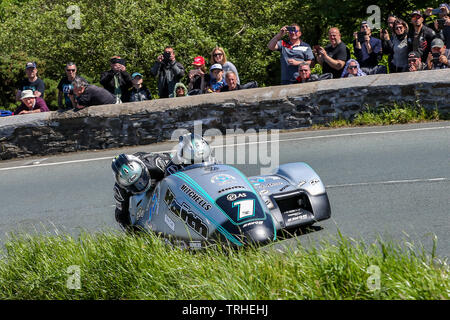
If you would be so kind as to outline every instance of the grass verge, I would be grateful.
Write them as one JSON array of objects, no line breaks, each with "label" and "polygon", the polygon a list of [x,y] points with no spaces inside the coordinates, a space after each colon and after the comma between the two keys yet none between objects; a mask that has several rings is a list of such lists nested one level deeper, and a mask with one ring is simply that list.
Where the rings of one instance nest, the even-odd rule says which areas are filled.
[{"label": "grass verge", "polygon": [[[251,248],[236,250],[219,247],[194,253],[169,247],[154,235],[133,236],[113,233],[94,235],[83,234],[77,239],[67,236],[17,236],[6,243],[0,262],[0,299],[178,299],[182,300],[211,299],[376,299],[450,299],[449,269],[446,261],[437,260],[433,252],[430,256],[423,251],[418,253],[409,246],[404,247],[392,242],[379,241],[370,245],[341,236],[333,242],[324,241],[316,248],[306,249],[300,245],[294,249],[278,250]],[[68,272],[71,265],[79,268],[80,289],[71,289],[75,274]]]},{"label": "grass verge", "polygon": [[[437,108],[434,110],[428,110],[419,104],[394,104],[390,106],[383,106],[376,108],[370,108],[368,107],[360,113],[356,114],[354,118],[350,120],[344,119],[340,119],[334,120],[324,126],[328,127],[335,128],[358,126],[367,126],[388,125],[412,123],[427,122],[432,121],[447,120],[448,116],[445,116],[439,112]],[[322,127],[322,125],[318,125],[318,127]]]}]

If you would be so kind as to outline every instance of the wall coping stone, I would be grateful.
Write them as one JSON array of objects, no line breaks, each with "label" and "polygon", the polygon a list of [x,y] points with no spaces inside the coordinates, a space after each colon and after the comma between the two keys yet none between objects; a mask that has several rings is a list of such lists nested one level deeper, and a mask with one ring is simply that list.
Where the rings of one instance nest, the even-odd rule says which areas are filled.
[{"label": "wall coping stone", "polygon": [[[0,159],[6,159],[17,156],[25,156],[33,154],[45,154],[45,142],[41,150],[29,151],[25,138],[19,139],[24,129],[48,127],[53,132],[59,132],[71,121],[79,120],[84,125],[78,131],[96,129],[93,119],[108,119],[115,120],[122,131],[116,131],[116,139],[122,138],[123,131],[142,124],[130,125],[133,121],[153,119],[155,121],[163,118],[170,121],[142,125],[148,136],[154,136],[154,142],[163,140],[161,131],[177,124],[185,125],[196,120],[204,120],[212,125],[222,122],[222,130],[226,125],[226,118],[232,119],[233,127],[240,124],[248,126],[255,122],[255,127],[287,129],[309,126],[313,123],[321,123],[340,116],[348,117],[356,113],[364,102],[376,106],[387,101],[403,101],[410,102],[418,100],[430,108],[437,104],[439,109],[449,113],[450,105],[450,69],[377,75],[340,79],[332,79],[309,83],[257,88],[217,94],[208,94],[113,105],[92,106],[78,111],[50,112],[4,117],[0,117]],[[94,147],[79,141],[74,145],[74,151]],[[134,140],[120,142],[120,146],[131,145],[143,142]],[[13,147],[17,150],[24,149],[24,154],[16,153],[8,154],[8,149]],[[196,114],[182,119],[175,118],[184,112]],[[63,152],[53,143],[52,153]],[[439,94],[432,95],[438,89],[443,89]],[[135,131],[127,131],[127,135],[134,135]],[[72,136],[64,132],[59,135]]]}]

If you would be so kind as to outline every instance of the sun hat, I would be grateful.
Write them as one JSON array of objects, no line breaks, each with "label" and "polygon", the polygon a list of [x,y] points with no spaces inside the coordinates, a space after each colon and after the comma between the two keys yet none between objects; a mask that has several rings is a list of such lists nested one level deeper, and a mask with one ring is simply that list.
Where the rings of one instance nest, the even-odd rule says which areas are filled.
[{"label": "sun hat", "polygon": [[36,98],[36,97],[33,92],[32,90],[23,90],[21,93],[21,97],[20,99],[22,100],[26,98]]}]

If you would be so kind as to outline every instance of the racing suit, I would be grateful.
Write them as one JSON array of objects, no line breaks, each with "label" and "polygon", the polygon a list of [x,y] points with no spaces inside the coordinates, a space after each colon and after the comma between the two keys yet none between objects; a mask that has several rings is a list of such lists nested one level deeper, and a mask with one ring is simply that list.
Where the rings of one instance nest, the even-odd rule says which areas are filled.
[{"label": "racing suit", "polygon": [[[148,168],[151,179],[151,187],[147,192],[152,193],[157,183],[167,176],[182,170],[187,165],[181,164],[177,164],[172,161],[171,153],[163,153],[159,154],[153,153],[138,152],[133,155],[139,158],[146,166]],[[127,231],[137,231],[140,230],[132,226],[129,211],[129,199],[132,194],[121,187],[115,182],[114,189],[114,197],[116,206],[115,211],[115,220]],[[216,159],[210,156],[206,162],[210,162],[217,163]]]},{"label": "racing suit", "polygon": [[[138,152],[133,155],[139,158],[145,165],[149,171],[151,179],[151,186],[148,192],[152,192],[156,185],[156,183],[164,178],[166,171],[166,166],[170,163],[171,158],[169,153],[163,153],[159,154],[151,153]],[[131,194],[117,184],[115,182],[114,189],[114,197],[116,206],[115,211],[115,220],[126,230],[132,230],[129,212],[129,201]]]}]

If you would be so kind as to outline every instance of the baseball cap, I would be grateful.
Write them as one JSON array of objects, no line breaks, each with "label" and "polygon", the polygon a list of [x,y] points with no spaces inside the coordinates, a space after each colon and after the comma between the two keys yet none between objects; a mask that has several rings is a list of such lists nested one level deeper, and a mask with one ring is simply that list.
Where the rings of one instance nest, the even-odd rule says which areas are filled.
[{"label": "baseball cap", "polygon": [[29,62],[27,63],[26,64],[25,69],[32,68],[36,68],[36,63],[34,62]]},{"label": "baseball cap", "polygon": [[119,56],[114,56],[110,59],[110,63],[114,64],[117,63],[118,63],[125,66],[126,64],[126,60],[122,58]]},{"label": "baseball cap", "polygon": [[132,74],[131,77],[132,80],[136,77],[138,76],[143,77],[141,73],[136,72]]},{"label": "baseball cap", "polygon": [[409,15],[411,16],[418,15],[422,17],[423,17],[423,16],[420,10],[415,10]]},{"label": "baseball cap", "polygon": [[34,98],[36,97],[33,92],[32,90],[23,90],[21,93],[21,97],[20,99],[22,100],[26,98]]},{"label": "baseball cap", "polygon": [[363,26],[361,25],[366,25],[369,23],[366,21],[362,21],[360,25]]},{"label": "baseball cap", "polygon": [[450,5],[445,3],[443,3],[439,5],[439,8],[445,7],[450,10]]},{"label": "baseball cap", "polygon": [[431,48],[438,47],[438,48],[442,48],[444,45],[444,44],[443,40],[439,38],[436,38],[432,40],[431,44]]},{"label": "baseball cap", "polygon": [[421,58],[420,54],[418,52],[414,51],[413,51],[408,54],[408,58]]},{"label": "baseball cap", "polygon": [[210,71],[212,71],[216,69],[223,70],[222,65],[220,64],[214,64],[210,67]]},{"label": "baseball cap", "polygon": [[198,56],[194,58],[194,63],[193,61],[192,65],[200,66],[205,64],[205,60],[202,56]]}]

